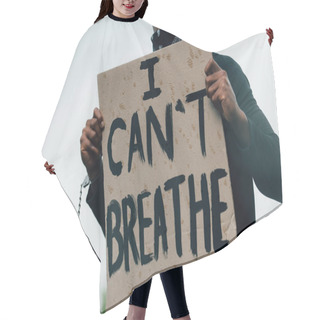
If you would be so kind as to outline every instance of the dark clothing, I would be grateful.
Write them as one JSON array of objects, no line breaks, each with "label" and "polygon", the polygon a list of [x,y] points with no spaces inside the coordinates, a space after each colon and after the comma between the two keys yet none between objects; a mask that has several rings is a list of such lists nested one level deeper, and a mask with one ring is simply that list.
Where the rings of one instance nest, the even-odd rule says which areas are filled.
[{"label": "dark clothing", "polygon": [[[160,274],[160,275],[165,292],[171,315],[172,318],[178,318],[186,316],[189,314],[188,307],[187,307],[184,289],[183,272],[182,267],[178,267],[167,271]],[[135,289],[129,300],[129,304],[141,307],[146,308],[148,300],[152,279],[136,289]]]},{"label": "dark clothing", "polygon": [[152,277],[151,279],[139,287],[135,289],[130,297],[129,302],[129,304],[143,308],[147,308],[148,301],[151,285],[152,281]]},{"label": "dark clothing", "polygon": [[255,222],[255,208],[253,186],[253,180],[261,193],[270,198],[282,202],[281,172],[280,159],[280,150],[278,137],[274,132],[264,114],[258,106],[254,98],[247,78],[237,63],[231,57],[213,53],[213,57],[220,67],[226,71],[236,97],[238,105],[244,112],[248,119],[250,132],[251,143],[249,147],[245,148],[241,148],[238,144],[232,129],[227,122],[223,120],[223,124],[227,150],[234,204],[237,228],[238,235],[246,228]]}]

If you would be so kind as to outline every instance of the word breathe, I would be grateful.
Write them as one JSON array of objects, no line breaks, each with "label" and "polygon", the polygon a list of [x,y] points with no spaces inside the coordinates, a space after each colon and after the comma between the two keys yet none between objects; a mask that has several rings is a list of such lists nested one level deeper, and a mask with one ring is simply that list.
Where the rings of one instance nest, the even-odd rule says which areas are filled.
[{"label": "word breathe", "polygon": [[[155,189],[153,193],[148,190],[144,190],[135,196],[129,194],[121,200],[113,199],[109,202],[106,212],[106,231],[108,266],[108,271],[110,277],[124,265],[125,271],[130,272],[130,257],[131,255],[135,264],[146,265],[152,261],[159,259],[160,246],[162,246],[162,253],[165,257],[169,251],[167,229],[168,223],[174,223],[175,252],[179,258],[183,255],[180,200],[181,196],[181,185],[187,183],[189,200],[190,244],[190,250],[195,257],[198,253],[197,218],[202,210],[203,227],[204,225],[203,239],[206,252],[216,251],[227,245],[228,241],[222,240],[221,223],[221,213],[227,210],[227,203],[220,201],[219,181],[227,177],[226,169],[218,168],[209,174],[203,173],[200,178],[200,187],[201,199],[196,200],[195,179],[194,173],[187,176],[182,174],[169,179]],[[146,124],[146,148],[148,165],[153,166],[152,141],[152,128],[161,148],[170,161],[174,162],[174,143],[173,134],[174,130],[173,115],[173,104],[167,102],[165,112],[165,136],[152,105],[148,108],[145,114]],[[202,157],[206,157],[204,115],[204,99],[207,91],[203,89],[186,95],[185,99],[178,99],[174,108],[177,112],[185,113],[183,100],[187,103],[198,100],[199,137]],[[133,153],[137,152],[141,161],[146,162],[138,113],[134,112],[131,118],[130,136],[127,167],[129,173],[132,168]],[[107,142],[107,155],[110,172],[115,176],[120,176],[123,171],[123,162],[115,160],[113,156],[113,138],[116,130],[127,130],[126,122],[121,118],[117,118],[112,121],[109,131]],[[140,70],[148,70],[149,90],[144,92],[143,100],[156,99],[161,93],[161,88],[155,88],[154,67],[159,61],[159,57],[155,57],[141,62]],[[171,192],[172,206],[170,211],[174,213],[169,222],[166,213],[163,198],[163,192]],[[145,216],[145,200],[153,197],[153,218]],[[145,245],[145,232],[153,232],[153,248]]]},{"label": "word breathe", "polygon": [[[108,266],[110,278],[120,267],[125,260],[125,270],[130,272],[129,259],[129,247],[135,263],[143,265],[150,263],[153,259],[158,260],[159,255],[160,237],[162,246],[163,254],[168,252],[167,225],[162,193],[162,189],[159,185],[154,192],[154,219],[144,217],[144,205],[143,200],[152,195],[149,191],[142,191],[135,200],[131,194],[121,200],[121,204],[116,200],[112,200],[109,204],[107,210],[106,226],[108,257]],[[192,174],[188,176],[188,182],[190,205],[190,244],[193,256],[197,256],[197,215],[201,210],[203,213],[204,237],[205,251],[211,252],[211,235],[215,252],[228,244],[222,240],[220,214],[227,209],[227,204],[220,201],[219,184],[219,180],[228,175],[224,169],[217,169],[210,173],[211,197],[211,204],[209,200],[209,191],[206,173],[201,175],[201,200],[196,201],[195,196],[195,188],[194,177]],[[179,175],[164,182],[164,191],[172,190],[172,203],[174,215],[175,237],[175,246],[177,255],[181,257],[183,253],[181,239],[180,184],[184,183],[185,179],[185,175]],[[154,251],[146,254],[144,236],[145,229],[150,228],[153,223],[154,233]],[[117,257],[114,259],[114,242],[116,242],[118,249]],[[135,235],[134,228],[138,222],[139,235]],[[136,238],[139,237],[139,251],[138,249]],[[120,228],[122,219],[123,228]]]}]

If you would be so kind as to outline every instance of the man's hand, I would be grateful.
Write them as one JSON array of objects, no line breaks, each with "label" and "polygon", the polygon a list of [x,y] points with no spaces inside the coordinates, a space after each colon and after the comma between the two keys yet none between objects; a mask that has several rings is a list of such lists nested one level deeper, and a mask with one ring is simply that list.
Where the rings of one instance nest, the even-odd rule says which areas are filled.
[{"label": "man's hand", "polygon": [[205,81],[207,94],[208,98],[212,101],[215,108],[219,111],[221,115],[231,126],[240,144],[244,147],[249,145],[250,141],[250,137],[248,120],[244,112],[239,107],[233,90],[228,78],[227,72],[218,65],[212,57],[205,67],[205,72],[206,76]]},{"label": "man's hand", "polygon": [[102,115],[101,111],[95,107],[92,119],[87,120],[85,128],[82,130],[82,134],[80,139],[81,153],[81,157],[83,162],[86,167],[89,177],[91,181],[96,178],[99,174],[100,164],[102,152],[101,149],[102,136],[102,132],[105,126]]},{"label": "man's hand", "polygon": [[228,78],[227,72],[221,69],[219,65],[215,61],[212,57],[207,64],[205,68],[206,78],[205,80],[207,93],[208,98],[212,101],[216,109],[220,112],[224,119],[228,122],[232,122],[233,118],[237,116],[237,112],[241,109],[238,106],[235,95],[232,88]]}]

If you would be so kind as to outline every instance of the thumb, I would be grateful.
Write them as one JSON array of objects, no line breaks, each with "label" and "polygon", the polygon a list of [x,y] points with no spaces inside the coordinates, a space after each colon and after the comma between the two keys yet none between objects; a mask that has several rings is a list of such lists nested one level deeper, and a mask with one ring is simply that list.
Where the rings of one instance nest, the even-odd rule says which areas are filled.
[{"label": "thumb", "polygon": [[222,70],[220,67],[212,57],[208,62],[205,68],[205,73],[207,76],[216,72]]}]

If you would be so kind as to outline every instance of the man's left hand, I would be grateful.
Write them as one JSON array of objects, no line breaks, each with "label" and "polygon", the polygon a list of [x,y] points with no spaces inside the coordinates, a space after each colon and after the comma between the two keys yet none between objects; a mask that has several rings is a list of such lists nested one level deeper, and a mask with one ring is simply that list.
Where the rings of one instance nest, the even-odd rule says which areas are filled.
[{"label": "man's left hand", "polygon": [[248,146],[250,142],[250,137],[248,120],[244,112],[240,109],[226,71],[220,68],[220,67],[212,57],[205,67],[205,72],[206,76],[205,81],[207,94],[208,98],[212,101],[215,108],[219,111],[221,115],[231,126],[234,131],[239,143],[243,146]]}]

